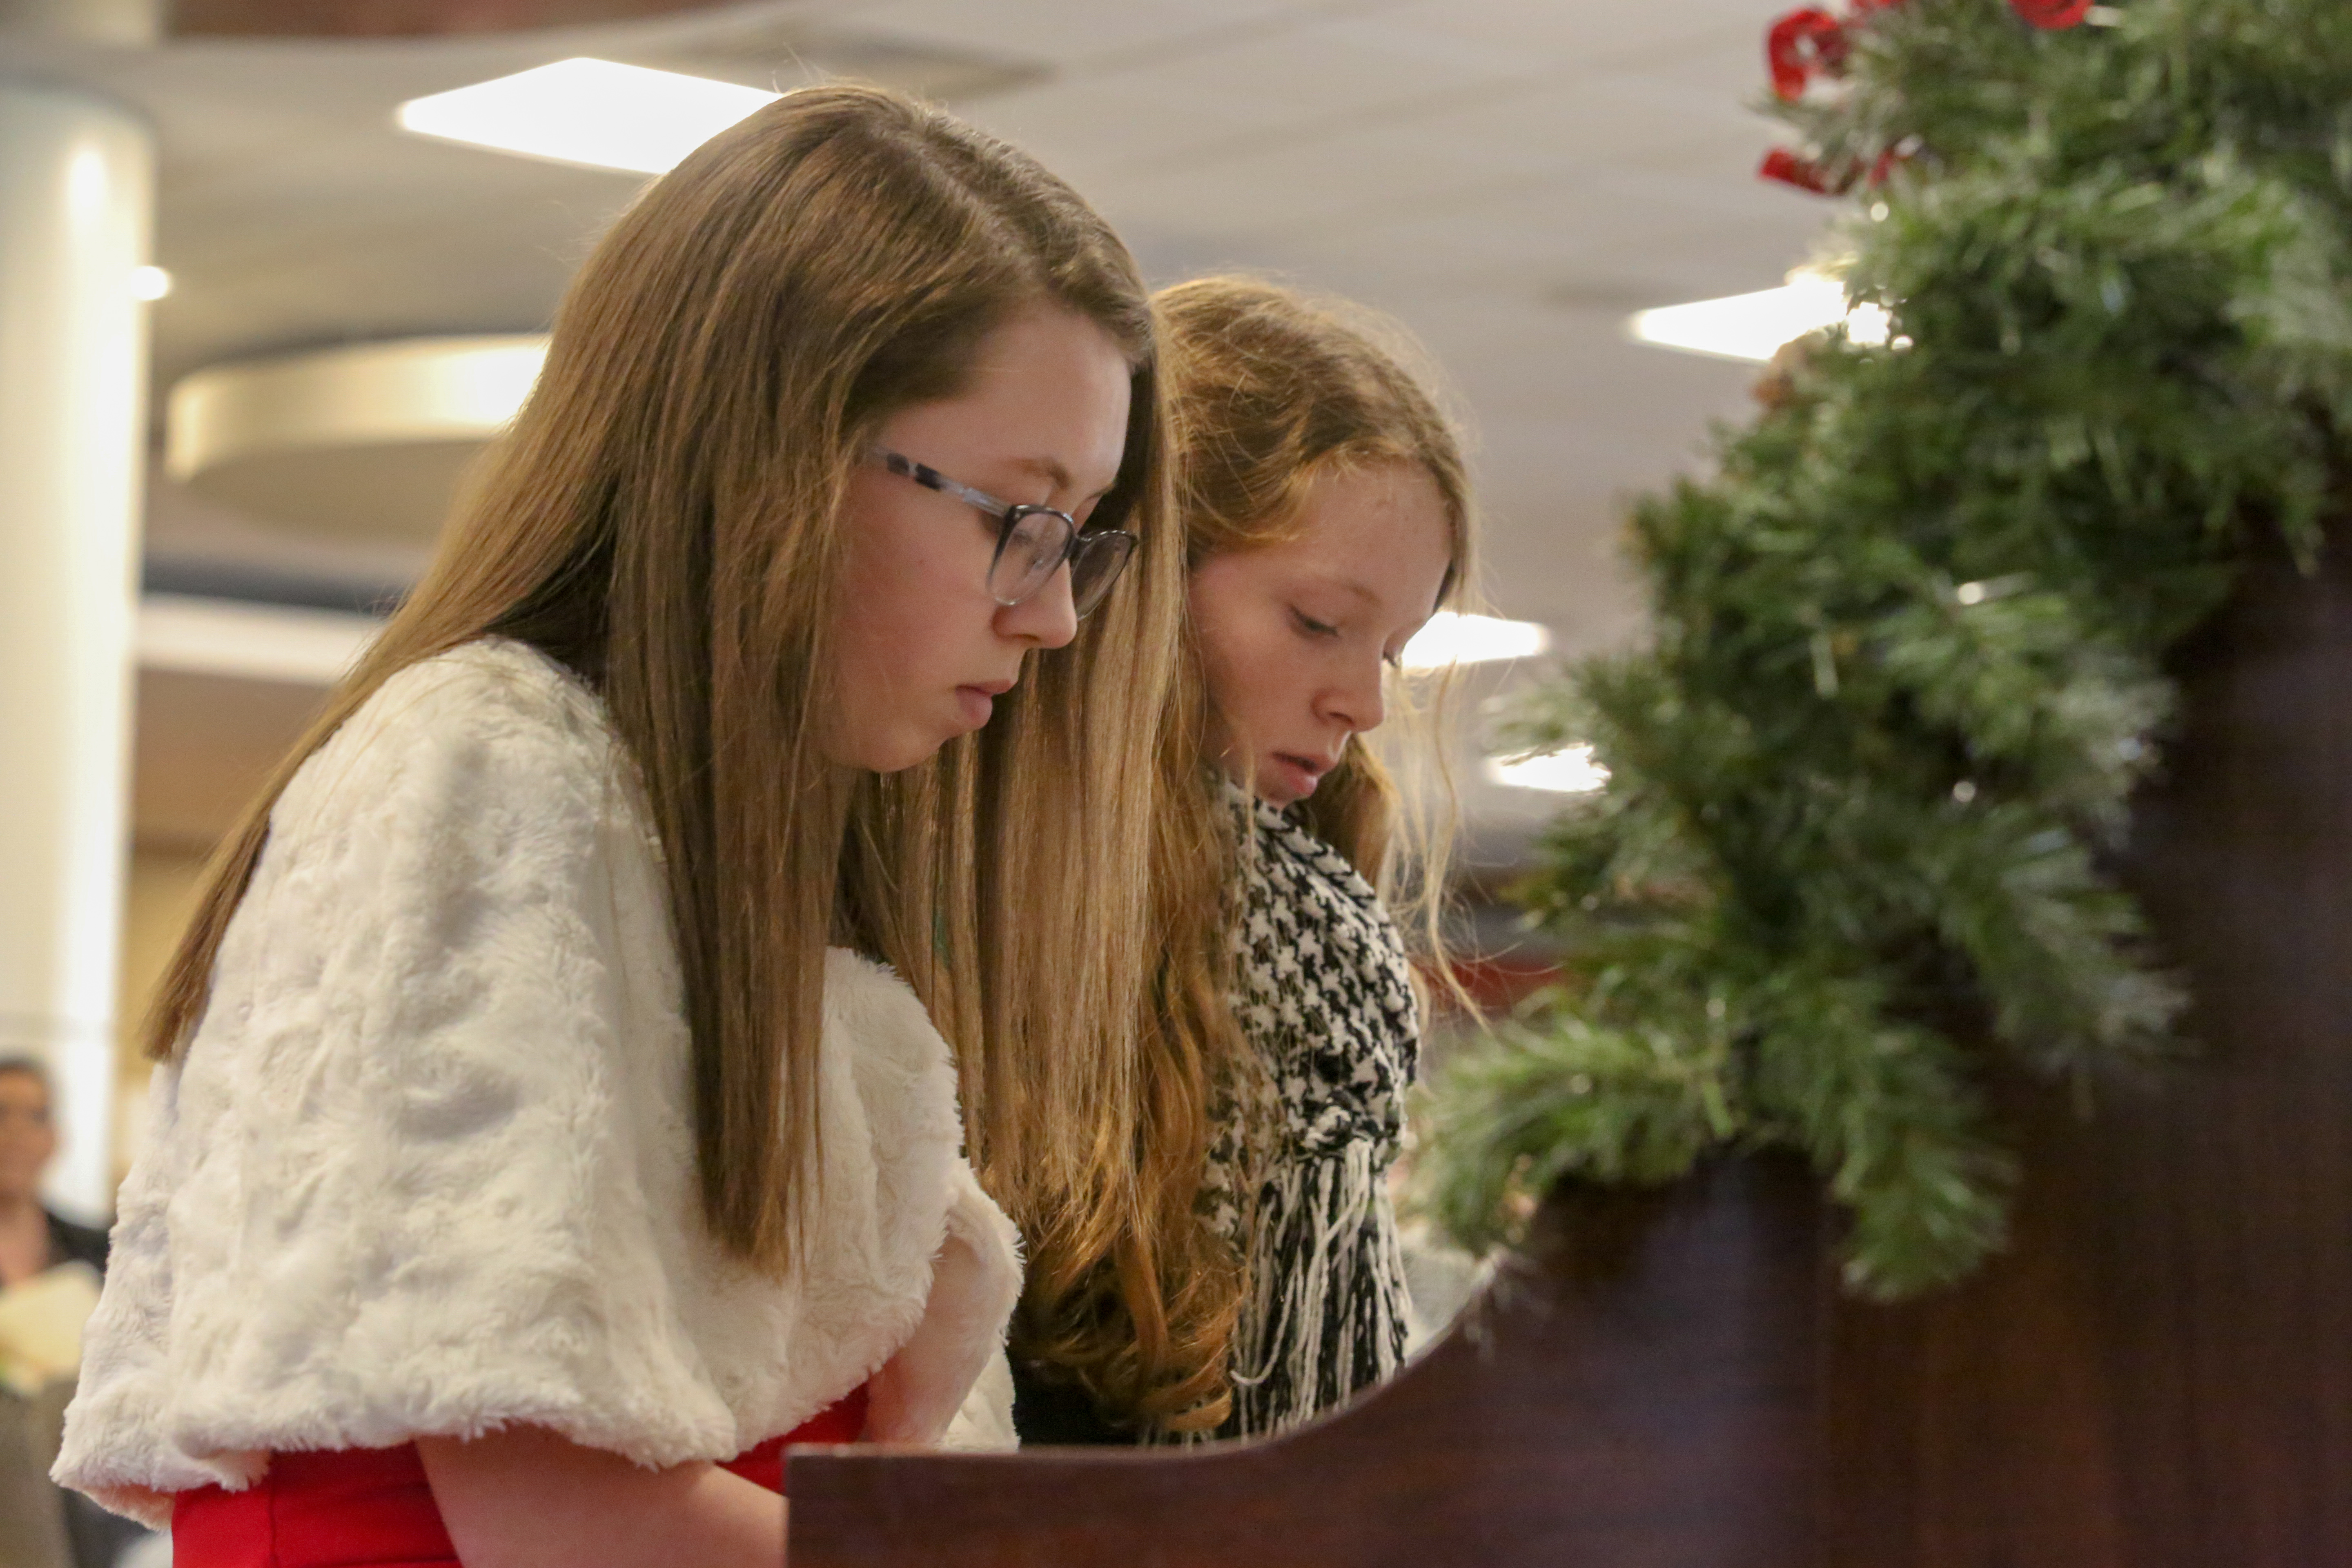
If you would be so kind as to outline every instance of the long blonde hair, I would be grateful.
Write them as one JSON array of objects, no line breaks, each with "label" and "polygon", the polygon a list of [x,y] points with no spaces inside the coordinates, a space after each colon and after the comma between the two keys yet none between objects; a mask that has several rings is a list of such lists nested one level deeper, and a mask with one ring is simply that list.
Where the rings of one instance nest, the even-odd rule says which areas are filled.
[{"label": "long blonde hair", "polygon": [[[941,114],[880,89],[830,85],[793,93],[720,135],[649,188],[589,258],[560,308],[541,379],[427,574],[222,847],[196,917],[163,983],[147,1044],[159,1059],[181,1048],[202,1016],[217,948],[267,841],[270,806],[301,763],[397,670],[486,634],[518,637],[555,657],[596,687],[635,770],[661,847],[689,1033],[701,1213],[719,1243],[765,1270],[787,1268],[820,1166],[815,1131],[824,947],[837,935],[861,941],[913,981],[958,1047],[973,1088],[1012,1081],[1068,1108],[1107,1079],[1123,1087],[1122,1030],[1090,1034],[1084,1008],[1120,991],[1145,944],[1141,922],[1117,897],[1087,902],[1106,868],[1141,867],[1152,799],[1109,786],[1152,753],[1181,615],[1182,551],[1167,518],[1153,326],[1132,258],[1072,190],[1022,154]],[[1081,632],[1079,654],[1041,658],[989,731],[900,777],[859,783],[819,752],[845,484],[874,430],[896,409],[957,392],[979,342],[1009,314],[1043,301],[1097,322],[1129,357],[1134,395],[1122,476],[1096,515],[1133,527],[1144,540],[1129,578]],[[1094,1154],[1088,1136],[1029,1137],[1047,1118],[990,1094],[977,1100],[975,1152],[1020,1150],[1074,1182]],[[1006,891],[1028,901],[1012,936],[999,923]],[[1092,1060],[1031,1066],[1031,1057],[1093,1050]]]},{"label": "long blonde hair", "polygon": [[[1263,1065],[1229,1009],[1231,901],[1244,850],[1206,749],[1210,697],[1197,652],[1188,644],[1159,763],[1162,817],[1152,861],[1160,962],[1148,991],[1155,1010],[1140,1086],[1137,1194],[1126,1230],[1034,1249],[1018,1350],[1074,1377],[1106,1411],[1142,1427],[1180,1434],[1216,1426],[1230,1408],[1229,1347],[1247,1284],[1241,1258],[1209,1226],[1198,1203],[1217,1115],[1259,1103]],[[1216,277],[1177,285],[1155,296],[1163,337],[1162,384],[1175,433],[1178,500],[1190,564],[1290,539],[1310,487],[1349,466],[1403,461],[1423,468],[1436,484],[1452,534],[1444,602],[1459,603],[1473,577],[1476,519],[1457,429],[1410,365],[1421,357],[1399,325],[1360,309],[1244,277]],[[1379,760],[1358,737],[1301,808],[1306,826],[1349,858],[1400,915],[1423,971],[1454,991],[1440,915],[1455,811],[1442,727],[1442,677],[1430,711],[1414,714],[1410,692],[1396,691],[1412,743],[1430,760],[1436,786],[1405,802]]]}]

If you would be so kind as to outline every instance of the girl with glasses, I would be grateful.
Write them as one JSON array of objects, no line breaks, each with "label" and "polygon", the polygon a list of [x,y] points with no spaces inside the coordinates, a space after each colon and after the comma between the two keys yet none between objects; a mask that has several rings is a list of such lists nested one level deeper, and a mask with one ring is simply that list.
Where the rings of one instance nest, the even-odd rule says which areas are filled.
[{"label": "girl with glasses", "polygon": [[[1386,1178],[1402,1132],[1402,1096],[1415,1071],[1422,1013],[1394,909],[1402,906],[1426,959],[1444,972],[1433,898],[1444,881],[1446,837],[1409,812],[1362,739],[1389,716],[1400,652],[1430,616],[1461,594],[1471,565],[1474,518],[1458,439],[1433,399],[1384,342],[1393,330],[1361,313],[1250,279],[1211,278],[1159,295],[1190,578],[1193,707],[1177,714],[1170,761],[1175,782],[1156,864],[1161,900],[1157,1047],[1137,1091],[1147,1115],[1141,1167],[1126,1209],[1089,1232],[1032,1235],[1029,1281],[1014,1349],[1024,1441],[1107,1441],[1276,1433],[1392,1373],[1406,1345],[1406,1288]],[[1399,872],[1409,868],[1417,896],[1399,893]]]},{"label": "girl with glasses", "polygon": [[[1076,194],[1022,155],[940,114],[876,89],[794,92],[705,146],[646,191],[591,256],[560,309],[540,384],[433,568],[233,837],[160,999],[153,1136],[121,1194],[113,1263],[58,1473],[113,1508],[173,1527],[178,1563],[774,1564],[784,1560],[781,1448],[787,1440],[938,1439],[997,1347],[1020,1280],[1009,1226],[959,1152],[964,1142],[1080,1179],[1103,1154],[1075,1115],[995,1130],[1026,1101],[1087,1104],[1121,1046],[1098,1008],[1146,947],[1141,862],[1158,803],[1131,781],[1150,763],[1181,613],[1181,538],[1164,525],[1152,323],[1131,258]],[[1012,1092],[978,1073],[960,1127],[957,1067],[934,1017],[992,1056]],[[1001,501],[1002,512],[898,469],[885,450]]]}]

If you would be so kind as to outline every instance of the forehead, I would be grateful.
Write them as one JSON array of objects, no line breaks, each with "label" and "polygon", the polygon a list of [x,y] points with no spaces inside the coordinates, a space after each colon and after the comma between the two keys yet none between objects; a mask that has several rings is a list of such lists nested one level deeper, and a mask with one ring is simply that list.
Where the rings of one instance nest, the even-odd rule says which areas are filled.
[{"label": "forehead", "polygon": [[1309,484],[1287,538],[1264,551],[1268,567],[1318,576],[1338,590],[1389,606],[1427,614],[1454,559],[1454,528],[1436,481],[1418,464],[1395,461],[1349,467],[1320,475]]},{"label": "forehead", "polygon": [[1017,313],[992,330],[981,342],[960,389],[950,396],[903,407],[888,417],[882,434],[888,443],[969,484],[1019,474],[1095,489],[1115,479],[1126,440],[1132,374],[1123,352],[1099,324],[1059,308],[1038,307]]},{"label": "forehead", "polygon": [[20,1104],[46,1104],[49,1097],[42,1078],[33,1072],[20,1068],[0,1069],[0,1101]]},{"label": "forehead", "polygon": [[1315,476],[1306,487],[1291,531],[1294,537],[1339,550],[1360,550],[1369,544],[1412,543],[1451,552],[1454,530],[1444,496],[1434,478],[1420,464],[1399,458],[1337,466]]}]

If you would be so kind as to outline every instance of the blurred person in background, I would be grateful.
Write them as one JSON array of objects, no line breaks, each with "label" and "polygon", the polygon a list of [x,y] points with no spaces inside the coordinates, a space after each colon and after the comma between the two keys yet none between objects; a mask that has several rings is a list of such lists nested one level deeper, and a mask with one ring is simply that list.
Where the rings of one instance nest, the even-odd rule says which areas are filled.
[{"label": "blurred person in background", "polygon": [[79,1335],[107,1263],[106,1234],[63,1219],[40,1202],[40,1179],[58,1148],[52,1085],[45,1065],[30,1056],[0,1056],[0,1568],[104,1568],[138,1530],[51,1484],[47,1473],[58,1448],[64,1409],[73,1391]]},{"label": "blurred person in background", "polygon": [[102,1274],[108,1245],[104,1232],[74,1224],[47,1210],[39,1198],[40,1179],[58,1146],[48,1074],[41,1062],[28,1056],[0,1057],[0,1288],[15,1287],[62,1263],[79,1262]]}]

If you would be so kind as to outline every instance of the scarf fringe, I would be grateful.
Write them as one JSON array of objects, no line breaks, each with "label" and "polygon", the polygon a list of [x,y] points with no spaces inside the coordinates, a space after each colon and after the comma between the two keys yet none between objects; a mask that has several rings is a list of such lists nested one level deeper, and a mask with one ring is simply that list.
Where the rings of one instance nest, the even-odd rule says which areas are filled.
[{"label": "scarf fringe", "polygon": [[1219,1436],[1260,1436],[1288,1429],[1393,1373],[1402,1360],[1410,1326],[1398,1230],[1379,1148],[1361,1140],[1333,1154],[1285,1163],[1271,1173],[1259,1195],[1251,1268],[1252,1299],[1234,1350],[1234,1413]]}]

